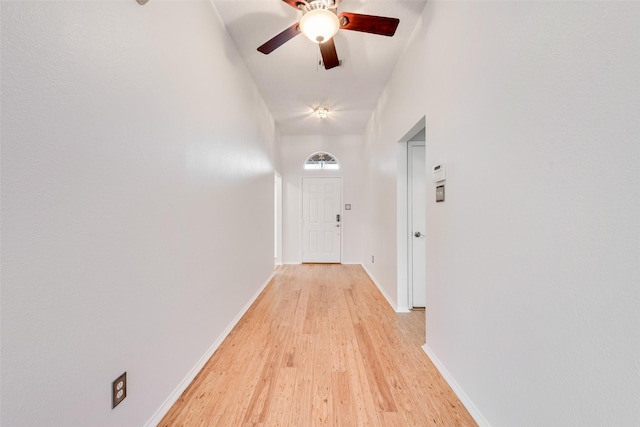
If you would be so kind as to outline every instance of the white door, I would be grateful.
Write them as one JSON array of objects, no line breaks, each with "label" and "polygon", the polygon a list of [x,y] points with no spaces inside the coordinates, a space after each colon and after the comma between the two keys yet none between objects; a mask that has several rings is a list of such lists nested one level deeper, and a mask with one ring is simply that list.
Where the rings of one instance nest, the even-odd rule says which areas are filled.
[{"label": "white door", "polygon": [[303,207],[302,212],[303,216],[302,235],[302,261],[306,263],[341,263],[341,257],[341,178],[303,178]]},{"label": "white door", "polygon": [[412,307],[425,307],[426,303],[426,244],[425,240],[426,206],[426,193],[425,146],[414,143],[409,143],[409,203],[410,207],[409,212],[410,250],[410,261],[409,282],[410,298]]}]

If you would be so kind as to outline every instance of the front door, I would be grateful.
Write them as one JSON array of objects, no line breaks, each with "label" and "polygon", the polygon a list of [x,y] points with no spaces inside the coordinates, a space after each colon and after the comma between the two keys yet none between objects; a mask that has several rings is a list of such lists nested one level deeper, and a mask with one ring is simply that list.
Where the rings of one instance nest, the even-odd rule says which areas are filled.
[{"label": "front door", "polygon": [[302,256],[302,262],[307,263],[341,263],[341,178],[303,178],[303,195]]}]

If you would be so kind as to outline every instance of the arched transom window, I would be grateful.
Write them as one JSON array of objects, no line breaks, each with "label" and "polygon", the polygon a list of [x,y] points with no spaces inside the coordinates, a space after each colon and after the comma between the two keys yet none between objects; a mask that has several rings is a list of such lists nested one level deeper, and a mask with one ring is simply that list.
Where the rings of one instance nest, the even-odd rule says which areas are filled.
[{"label": "arched transom window", "polygon": [[309,156],[305,162],[304,169],[329,169],[336,170],[340,168],[338,160],[331,154],[326,152],[316,152]]}]

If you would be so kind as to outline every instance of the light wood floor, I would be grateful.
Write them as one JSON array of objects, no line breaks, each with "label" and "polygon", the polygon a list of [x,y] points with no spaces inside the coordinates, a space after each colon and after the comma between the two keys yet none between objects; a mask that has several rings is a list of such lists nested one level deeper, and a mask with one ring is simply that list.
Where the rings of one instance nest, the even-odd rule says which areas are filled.
[{"label": "light wood floor", "polygon": [[355,426],[475,426],[474,421],[419,346],[424,344],[424,312],[395,313],[361,267],[352,265],[300,265],[279,267],[272,281],[161,422],[159,426],[294,426],[298,427],[317,426],[345,427]]}]

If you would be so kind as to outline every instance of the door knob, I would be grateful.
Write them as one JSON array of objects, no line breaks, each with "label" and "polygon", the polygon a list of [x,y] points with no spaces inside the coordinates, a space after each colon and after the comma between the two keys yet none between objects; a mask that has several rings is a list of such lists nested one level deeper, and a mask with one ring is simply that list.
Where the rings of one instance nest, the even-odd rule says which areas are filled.
[{"label": "door knob", "polygon": [[414,233],[414,236],[417,237],[417,238],[422,236],[421,232],[418,231]]}]

